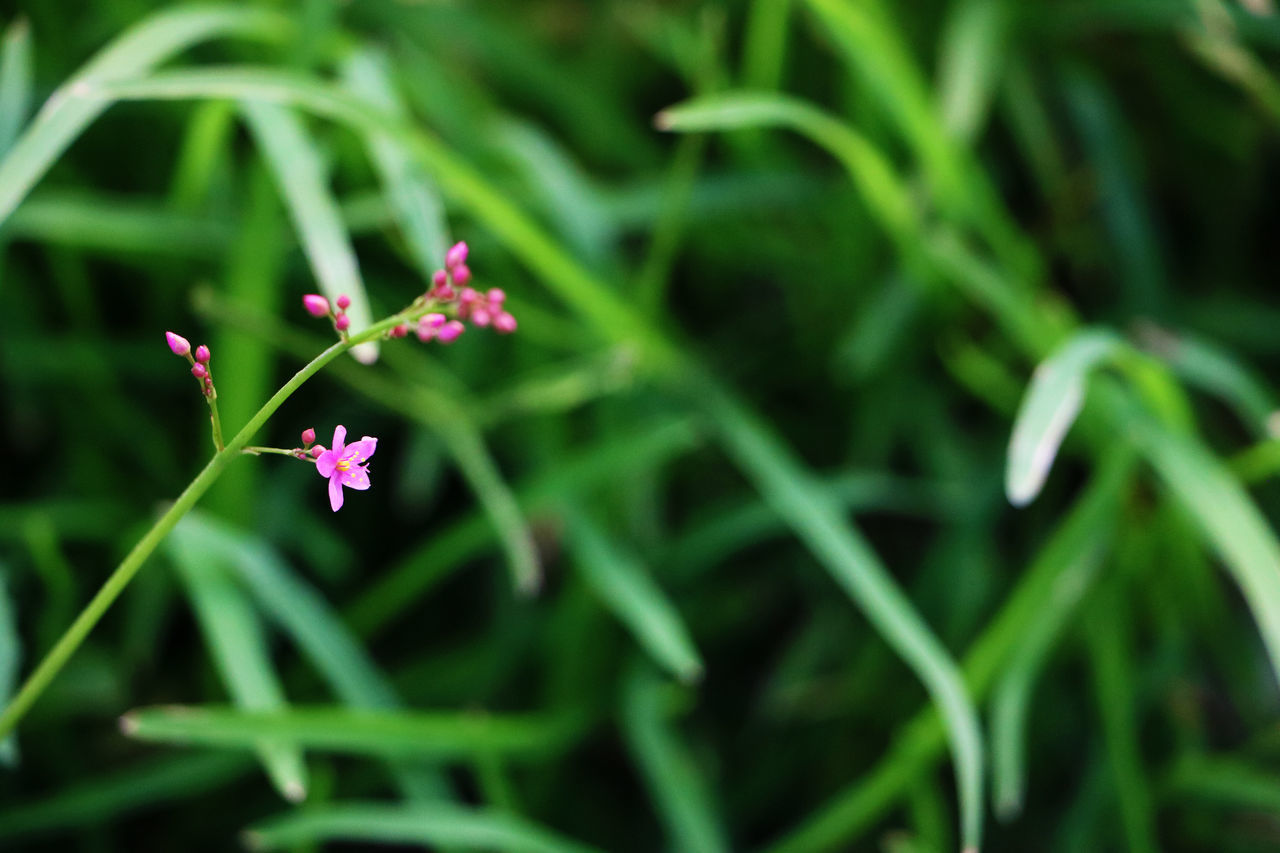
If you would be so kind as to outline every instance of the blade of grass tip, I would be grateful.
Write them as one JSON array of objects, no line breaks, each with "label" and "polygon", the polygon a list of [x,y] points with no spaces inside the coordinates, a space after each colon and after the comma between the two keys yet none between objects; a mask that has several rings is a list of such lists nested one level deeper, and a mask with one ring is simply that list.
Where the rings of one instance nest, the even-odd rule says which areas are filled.
[{"label": "blade of grass tip", "polygon": [[622,551],[580,508],[570,505],[563,508],[567,523],[568,543],[587,584],[621,623],[626,626],[641,646],[658,664],[686,683],[701,679],[703,664],[686,626],[679,612],[645,568],[631,555]]},{"label": "blade of grass tip", "polygon": [[[17,685],[21,659],[21,643],[17,628],[16,612],[7,588],[7,573],[0,564],[0,707],[6,706],[12,698]],[[16,765],[18,758],[16,736],[12,734],[0,741],[0,764],[12,767]]]},{"label": "blade of grass tip", "polygon": [[0,223],[4,222],[33,186],[82,131],[111,104],[95,94],[100,87],[139,76],[193,44],[223,36],[274,40],[283,37],[291,27],[288,17],[275,12],[229,5],[196,7],[164,11],[147,18],[111,42],[54,93],[0,163]]},{"label": "blade of grass tip", "polygon": [[1009,0],[963,0],[951,6],[942,35],[936,87],[938,91],[943,125],[958,139],[968,142],[977,137],[987,118],[994,95],[1000,81],[1011,14]]},{"label": "blade of grass tip", "polygon": [[670,849],[694,853],[716,853],[730,849],[720,821],[715,815],[705,783],[692,759],[664,718],[664,683],[646,666],[636,666],[624,682],[622,716],[623,732],[631,755],[639,767],[649,795],[665,825]]},{"label": "blade of grass tip", "polygon": [[292,813],[256,824],[244,833],[245,845],[252,850],[276,850],[309,843],[332,841],[359,843],[408,845],[499,851],[503,853],[600,853],[595,849],[564,838],[538,825],[515,816],[497,811],[433,804],[429,806],[397,806],[381,804],[341,803]]},{"label": "blade of grass tip", "polygon": [[[424,281],[428,281],[435,270],[442,267],[450,241],[443,203],[431,179],[393,138],[383,132],[372,130],[364,135],[393,214]],[[406,107],[395,90],[385,53],[366,48],[352,54],[342,66],[341,72],[344,83],[353,93],[384,110],[389,115],[402,119],[407,115]]]},{"label": "blade of grass tip", "polygon": [[128,736],[145,741],[250,749],[262,740],[285,739],[303,748],[334,753],[399,758],[465,759],[488,753],[506,756],[513,760],[524,757],[539,758],[561,750],[585,731],[585,720],[575,715],[460,713],[411,711],[392,711],[295,706],[286,711],[246,712],[217,708],[180,706],[130,711],[122,720],[122,729]]},{"label": "blade of grass tip", "polygon": [[1275,675],[1280,681],[1280,543],[1264,516],[1240,482],[1232,476],[1226,466],[1199,441],[1167,430],[1129,400],[1118,407],[1117,429],[1125,431],[1167,487],[1194,520],[1208,543],[1212,546],[1239,587],[1260,630]]},{"label": "blade of grass tip", "polygon": [[702,398],[714,414],[726,450],[775,511],[783,517],[836,582],[842,587],[888,644],[922,681],[942,718],[954,760],[961,819],[961,837],[966,850],[977,850],[981,839],[983,807],[983,744],[976,711],[957,665],[892,578],[869,545],[765,425],[725,393],[713,387],[705,390]]},{"label": "blade of grass tip", "polygon": [[[183,520],[184,525],[195,530],[246,586],[261,608],[294,642],[308,661],[345,704],[354,708],[393,709],[403,706],[390,683],[334,611],[313,587],[297,576],[267,543],[239,529],[221,523],[198,511],[194,511]],[[393,771],[406,792],[435,792],[433,799],[447,798],[448,782],[434,771],[393,767]]]},{"label": "blade of grass tip", "polygon": [[[1120,499],[1128,485],[1134,467],[1132,451],[1122,446],[1106,456],[1088,487],[1019,580],[1013,592],[966,654],[964,664],[965,677],[975,696],[983,696],[1039,615],[1045,601],[1050,599],[1059,576],[1095,547],[1094,537],[1098,528],[1117,515]],[[769,853],[804,853],[847,849],[851,840],[874,825],[935,761],[936,754],[946,747],[945,731],[935,708],[926,708],[911,719],[892,740],[893,748],[873,769],[832,797],[830,801],[765,850]]]},{"label": "blade of grass tip", "polygon": [[1126,344],[1109,330],[1089,329],[1077,333],[1037,367],[1019,408],[1008,447],[1005,488],[1010,503],[1019,507],[1029,503],[1040,493],[1062,441],[1082,408],[1089,373],[1121,352]]},{"label": "blade of grass tip", "polygon": [[[351,321],[350,334],[357,334],[372,323],[372,314],[350,238],[328,185],[321,157],[299,117],[288,108],[264,101],[245,100],[240,105],[241,111],[275,178],[300,238],[313,273],[322,291],[332,303],[342,294],[352,301],[346,312]],[[368,364],[378,360],[378,344],[372,341],[353,348],[351,352],[358,361]]]},{"label": "blade of grass tip", "polygon": [[169,201],[176,210],[191,211],[199,209],[212,184],[217,169],[226,161],[235,124],[235,105],[225,101],[210,101],[197,105],[188,121],[169,189]]},{"label": "blade of grass tip", "polygon": [[208,793],[245,775],[255,764],[246,756],[234,753],[213,752],[205,754],[165,756],[71,784],[45,799],[18,803],[0,812],[0,839],[6,840],[39,835],[70,834],[94,825],[103,825],[137,812]]},{"label": "blade of grass tip", "polygon": [[18,18],[6,29],[0,44],[0,157],[9,150],[27,119],[33,94],[33,61],[30,25],[25,18]]},{"label": "blade of grass tip", "polygon": [[1067,622],[1094,581],[1103,562],[1103,554],[1114,527],[1114,518],[1099,519],[1095,547],[1063,569],[1055,581],[1040,618],[1031,624],[1021,643],[1014,651],[1003,673],[993,689],[991,703],[992,794],[995,810],[1001,820],[1011,820],[1022,811],[1028,771],[1025,755],[1026,727],[1034,686]]},{"label": "blade of grass tip", "polygon": [[[199,619],[207,647],[213,656],[222,681],[238,707],[254,710],[276,710],[286,707],[283,691],[270,659],[261,625],[252,607],[226,573],[216,551],[216,546],[198,525],[187,525],[185,519],[175,527],[166,543],[166,549],[178,570]],[[306,767],[301,749],[283,740],[264,738],[254,744],[272,782],[288,801],[297,802],[305,798],[307,785]]]}]

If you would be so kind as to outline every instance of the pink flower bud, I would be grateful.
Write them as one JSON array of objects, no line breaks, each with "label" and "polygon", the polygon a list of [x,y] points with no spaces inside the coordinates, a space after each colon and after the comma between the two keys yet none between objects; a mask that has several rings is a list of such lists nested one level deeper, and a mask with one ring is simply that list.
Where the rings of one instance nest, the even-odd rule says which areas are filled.
[{"label": "pink flower bud", "polygon": [[302,299],[304,307],[313,317],[323,317],[330,314],[330,307],[328,302],[323,296],[316,294],[306,294]]},{"label": "pink flower bud", "polygon": [[435,338],[437,333],[436,329],[428,325],[419,323],[416,332],[418,339],[425,344]]},{"label": "pink flower bud", "polygon": [[406,336],[408,332],[408,326],[405,324],[399,324],[391,328],[388,335],[393,338],[402,338]]},{"label": "pink flower bud", "polygon": [[466,242],[458,242],[448,250],[446,257],[446,267],[454,271],[455,277],[457,274],[456,269],[466,262],[469,250]]},{"label": "pink flower bud", "polygon": [[322,445],[317,445],[312,447],[309,452],[312,458],[317,458],[326,452],[326,448]]},{"label": "pink flower bud", "polygon": [[335,328],[339,331],[346,331],[350,325],[350,317],[345,314],[340,314],[335,321]]},{"label": "pink flower bud", "polygon": [[336,302],[338,309],[344,311],[348,309],[351,303],[349,296],[342,294],[337,297]]},{"label": "pink flower bud", "polygon": [[467,266],[460,265],[451,269],[454,283],[459,286],[467,285],[471,278],[471,272]]},{"label": "pink flower bud", "polygon": [[438,313],[430,313],[423,316],[420,320],[420,324],[428,326],[434,329],[438,329],[447,322],[447,318],[444,314]]},{"label": "pink flower bud", "polygon": [[496,315],[493,320],[493,326],[496,331],[503,334],[509,334],[515,331],[517,327],[517,322],[514,316],[509,313],[504,311]]},{"label": "pink flower bud", "polygon": [[487,298],[491,307],[501,306],[504,303],[506,295],[502,289],[498,288],[492,288],[487,293]]},{"label": "pink flower bud", "polygon": [[435,287],[444,287],[448,282],[448,275],[446,271],[442,269],[435,271],[432,277],[432,282]]},{"label": "pink flower bud", "polygon": [[491,320],[491,316],[488,310],[482,307],[477,307],[471,313],[471,320],[473,324],[479,327],[484,327],[488,326]]},{"label": "pink flower bud", "polygon": [[191,350],[189,342],[184,338],[172,332],[165,333],[167,343],[174,354],[180,356],[185,356],[189,354]]},{"label": "pink flower bud", "polygon": [[202,344],[197,347],[195,351],[195,357],[196,361],[206,365],[210,361],[211,355],[209,348],[205,345]]},{"label": "pink flower bud", "polygon": [[468,287],[462,289],[459,295],[459,301],[465,305],[473,303],[477,301],[480,295],[473,289]]},{"label": "pink flower bud", "polygon": [[442,301],[450,301],[454,299],[456,294],[452,287],[446,283],[445,285],[433,289],[431,295],[435,298]]},{"label": "pink flower bud", "polygon": [[301,439],[304,446],[309,446],[314,443],[316,436],[314,428],[308,428],[302,432]]},{"label": "pink flower bud", "polygon": [[455,320],[448,322],[438,330],[437,335],[441,343],[446,344],[453,343],[465,330],[465,326],[460,322]]},{"label": "pink flower bud", "polygon": [[202,380],[208,376],[208,371],[205,365],[201,363],[197,363],[192,366],[191,371],[192,375]]}]

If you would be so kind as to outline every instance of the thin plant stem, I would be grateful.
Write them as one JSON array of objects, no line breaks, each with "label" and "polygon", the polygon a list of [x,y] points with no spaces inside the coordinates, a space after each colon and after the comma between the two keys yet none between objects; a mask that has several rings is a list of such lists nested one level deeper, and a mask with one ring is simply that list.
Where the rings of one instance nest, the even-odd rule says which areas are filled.
[{"label": "thin plant stem", "polygon": [[297,450],[291,449],[257,446],[247,446],[242,449],[242,453],[249,455],[274,454],[300,458],[297,454]]},{"label": "thin plant stem", "polygon": [[206,395],[206,398],[210,409],[213,441],[217,452],[222,452],[225,448],[225,443],[223,437],[219,413],[216,400],[216,391]]},{"label": "thin plant stem", "polygon": [[415,319],[430,309],[415,307],[378,322],[359,334],[333,344],[302,368],[269,399],[223,449],[216,453],[174,502],[135,545],[38,665],[0,716],[0,738],[7,736],[46,689],[97,623],[123,591],[155,549],[225,470],[230,461],[248,447],[248,442],[289,397],[303,384],[331,361],[354,346],[380,337],[395,325]]}]

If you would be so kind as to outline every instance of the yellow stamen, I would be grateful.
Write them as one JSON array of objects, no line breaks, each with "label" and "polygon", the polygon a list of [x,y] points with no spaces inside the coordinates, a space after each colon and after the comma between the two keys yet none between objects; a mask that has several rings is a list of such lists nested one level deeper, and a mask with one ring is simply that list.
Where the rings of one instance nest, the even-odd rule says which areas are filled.
[{"label": "yellow stamen", "polygon": [[336,468],[339,471],[345,472],[349,470],[350,466],[350,460],[343,459],[337,463]]}]

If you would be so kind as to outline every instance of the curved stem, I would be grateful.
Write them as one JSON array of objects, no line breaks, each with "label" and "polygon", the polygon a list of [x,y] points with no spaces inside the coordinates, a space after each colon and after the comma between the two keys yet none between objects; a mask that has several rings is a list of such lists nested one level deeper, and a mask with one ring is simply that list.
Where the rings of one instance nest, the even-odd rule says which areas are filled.
[{"label": "curved stem", "polygon": [[223,437],[221,423],[216,400],[216,391],[206,396],[210,410],[213,441],[217,452],[225,451],[225,445]]},{"label": "curved stem", "polygon": [[355,345],[378,338],[395,325],[411,317],[411,312],[402,312],[378,322],[359,334],[334,344],[322,352],[290,378],[254,415],[244,427],[213,457],[173,503],[135,545],[38,665],[0,716],[0,739],[8,735],[51,682],[165,537],[217,479],[232,459],[241,454],[253,436],[276,410],[306,381],[335,358]]}]

